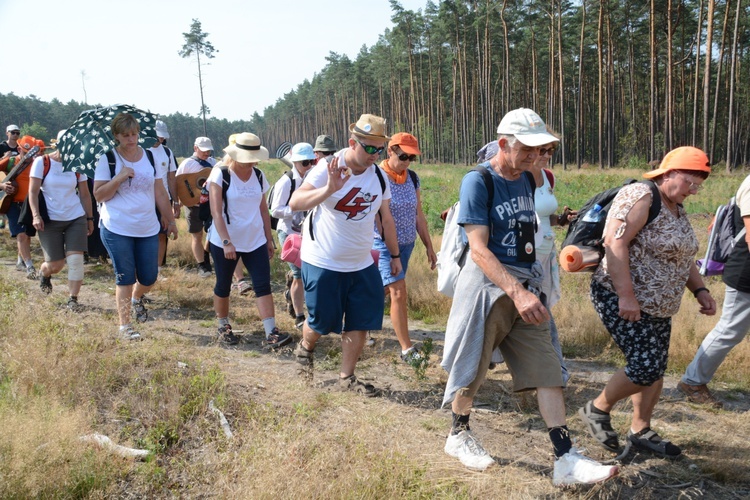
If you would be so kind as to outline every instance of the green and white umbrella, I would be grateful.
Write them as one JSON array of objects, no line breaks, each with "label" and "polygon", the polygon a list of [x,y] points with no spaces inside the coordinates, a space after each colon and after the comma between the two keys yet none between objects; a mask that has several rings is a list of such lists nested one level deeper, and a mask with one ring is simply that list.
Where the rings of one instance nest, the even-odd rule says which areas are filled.
[{"label": "green and white umbrella", "polygon": [[110,125],[112,120],[120,113],[127,113],[135,117],[140,126],[139,145],[144,148],[152,147],[158,139],[155,128],[157,115],[134,107],[130,105],[116,105],[82,112],[76,120],[67,130],[61,138],[58,144],[64,170],[81,173],[93,179],[97,161],[102,155],[115,148],[116,144]]}]

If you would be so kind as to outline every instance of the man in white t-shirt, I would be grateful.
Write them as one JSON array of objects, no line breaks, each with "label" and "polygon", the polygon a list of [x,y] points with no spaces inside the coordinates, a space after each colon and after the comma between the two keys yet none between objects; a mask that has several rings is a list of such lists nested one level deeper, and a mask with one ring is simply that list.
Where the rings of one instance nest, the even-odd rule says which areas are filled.
[{"label": "man in white t-shirt", "polygon": [[332,332],[342,334],[342,357],[339,384],[342,389],[355,391],[366,396],[375,396],[381,392],[372,385],[358,380],[354,371],[365,342],[367,330],[381,330],[384,307],[384,295],[381,278],[371,252],[375,219],[380,214],[386,244],[392,256],[391,271],[395,276],[402,271],[394,221],[389,208],[391,195],[389,185],[376,162],[383,151],[389,138],[385,132],[385,119],[364,113],[356,123],[350,125],[349,147],[336,153],[331,162],[321,161],[309,172],[301,186],[293,194],[289,204],[292,211],[312,211],[304,222],[301,252],[302,276],[309,315],[303,326],[303,338],[295,350],[296,359],[302,366],[299,372],[312,379],[313,351],[319,338]]},{"label": "man in white t-shirt", "polygon": [[[199,216],[199,206],[187,207],[186,218],[188,225],[188,230],[191,236],[191,247],[198,266],[198,272],[201,277],[209,277],[212,273],[212,269],[208,252],[204,246],[203,239],[204,225]],[[176,175],[198,172],[207,167],[212,167],[216,164],[216,160],[210,156],[213,149],[212,141],[207,137],[197,137],[194,143],[194,154],[190,157],[185,159],[180,165],[177,170]]]},{"label": "man in white t-shirt", "polygon": [[[161,178],[170,200],[175,218],[179,218],[180,208],[179,199],[177,199],[175,178],[177,168],[175,156],[171,150],[166,146],[167,140],[170,136],[166,125],[162,120],[157,120],[155,126],[157,137],[157,143],[150,148],[154,158],[154,166],[157,176]],[[164,266],[168,240],[166,230],[161,230],[159,234],[159,244],[158,257],[159,267]],[[158,209],[157,213],[161,219]]]}]

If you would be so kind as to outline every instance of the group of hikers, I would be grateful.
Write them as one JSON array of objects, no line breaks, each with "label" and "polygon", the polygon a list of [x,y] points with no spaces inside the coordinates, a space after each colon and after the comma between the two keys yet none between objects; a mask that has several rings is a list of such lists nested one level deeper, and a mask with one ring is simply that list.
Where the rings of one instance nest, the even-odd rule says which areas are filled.
[{"label": "group of hikers", "polygon": [[[166,144],[169,134],[165,123],[157,122],[158,143],[145,150],[139,146],[139,121],[123,112],[110,123],[117,148],[97,161],[93,182],[63,168],[58,151],[36,158],[25,176],[0,185],[6,196],[13,196],[8,216],[10,235],[18,240],[18,268],[36,280],[29,247],[29,229],[37,231],[45,259],[39,273],[40,290],[52,292],[50,277],[68,265],[69,307],[75,310],[82,281],[87,238],[97,230],[114,269],[120,337],[131,340],[142,339],[134,324],[149,318],[143,297],[156,282],[168,238],[177,238],[176,219],[182,210],[174,179],[209,168],[201,203],[185,208],[187,224],[199,276],[215,276],[214,299],[218,339],[229,346],[240,342],[228,319],[231,289],[254,292],[268,347],[277,349],[293,342],[293,336],[277,328],[271,285],[270,259],[276,254],[270,218],[277,219],[278,240],[288,252],[287,307],[302,335],[292,352],[302,377],[313,378],[316,344],[322,335],[340,334],[342,352],[338,383],[341,389],[375,397],[382,391],[354,374],[369,331],[382,329],[385,299],[389,295],[392,324],[405,362],[423,359],[424,353],[409,339],[405,274],[418,236],[432,270],[438,261],[422,208],[419,175],[410,167],[421,153],[417,137],[404,132],[388,136],[385,118],[365,113],[349,126],[347,144],[339,150],[328,135],[294,145],[284,160],[291,167],[272,187],[258,164],[270,158],[258,135],[246,132],[231,135],[220,162],[213,159],[214,146],[207,136],[195,139],[193,155],[179,165]],[[470,249],[463,259],[446,330],[442,364],[448,375],[442,406],[450,405],[453,421],[443,450],[469,468],[482,471],[496,462],[471,431],[470,416],[474,398],[494,364],[506,362],[516,392],[536,390],[539,412],[547,427],[555,458],[552,481],[556,485],[602,482],[618,473],[618,466],[598,463],[573,446],[567,423],[563,389],[569,378],[551,308],[561,297],[553,226],[566,226],[579,216],[567,207],[559,208],[554,193],[555,177],[547,167],[561,138],[531,109],[521,108],[508,112],[499,123],[497,137],[478,152],[479,166],[465,175],[460,186],[457,219]],[[619,453],[620,439],[610,422],[614,405],[630,396],[634,408],[626,439],[631,447],[673,459],[681,454],[680,448],[653,430],[651,418],[661,393],[667,362],[672,318],[679,308],[685,289],[693,293],[702,314],[713,315],[718,308],[693,261],[699,245],[682,204],[688,196],[698,193],[711,170],[706,154],[689,145],[669,151],[658,168],[643,175],[654,184],[636,183],[622,187],[608,212],[604,232],[605,254],[591,279],[591,301],[625,359],[625,367],[615,372],[599,395],[577,411],[588,433],[607,450]],[[705,339],[678,387],[693,402],[722,406],[706,387],[719,365],[750,328],[750,267],[747,237],[738,240],[725,272],[726,294],[721,321]],[[0,170],[7,170],[24,151],[17,125],[9,125],[6,142],[0,144]],[[737,192],[737,225],[750,222],[750,175]],[[33,228],[28,228],[17,218],[27,194]],[[657,196],[660,209],[655,217],[649,216]]]}]

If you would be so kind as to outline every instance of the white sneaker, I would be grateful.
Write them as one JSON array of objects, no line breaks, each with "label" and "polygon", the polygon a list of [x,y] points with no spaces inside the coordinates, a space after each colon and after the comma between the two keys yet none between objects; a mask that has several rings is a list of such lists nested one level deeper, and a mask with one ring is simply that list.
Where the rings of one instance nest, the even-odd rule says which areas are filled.
[{"label": "white sneaker", "polygon": [[605,480],[618,474],[620,469],[616,466],[610,466],[602,465],[595,461],[582,455],[576,448],[571,448],[570,451],[555,461],[552,481],[553,485],[557,486],[577,484],[590,484],[599,482]]},{"label": "white sneaker", "polygon": [[447,454],[460,460],[467,468],[479,471],[483,471],[495,463],[494,459],[488,454],[470,431],[465,430],[455,435],[449,434],[444,449]]}]

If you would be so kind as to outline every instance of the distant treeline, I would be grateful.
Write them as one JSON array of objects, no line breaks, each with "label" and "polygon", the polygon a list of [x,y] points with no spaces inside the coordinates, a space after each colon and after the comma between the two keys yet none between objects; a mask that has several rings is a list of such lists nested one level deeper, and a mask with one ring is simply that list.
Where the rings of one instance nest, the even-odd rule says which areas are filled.
[{"label": "distant treeline", "polygon": [[[29,133],[48,142],[57,135],[57,131],[67,127],[74,122],[81,112],[101,106],[97,104],[84,104],[72,100],[67,103],[54,99],[50,102],[45,102],[32,95],[28,97],[21,97],[11,94],[0,94],[0,125],[4,131],[6,126],[11,123],[19,125],[24,133]],[[188,156],[192,154],[195,137],[203,135],[203,126],[201,118],[179,113],[168,115],[160,114],[158,110],[149,110],[159,115],[167,123],[170,135],[168,146],[179,156]],[[238,132],[255,130],[250,121],[229,121],[225,119],[210,118],[207,122],[208,135],[217,149],[215,156],[222,156],[221,150],[226,146],[229,135]],[[139,103],[127,103],[137,107]]]}]

